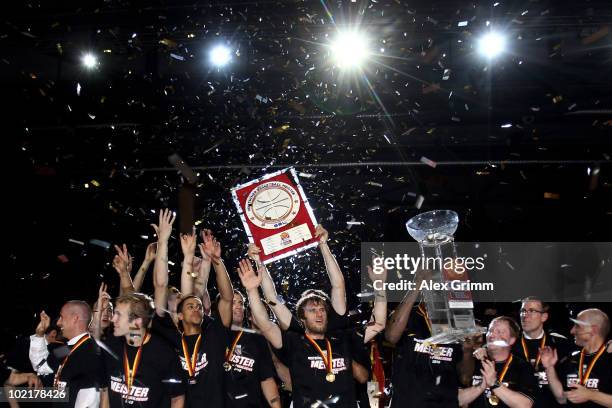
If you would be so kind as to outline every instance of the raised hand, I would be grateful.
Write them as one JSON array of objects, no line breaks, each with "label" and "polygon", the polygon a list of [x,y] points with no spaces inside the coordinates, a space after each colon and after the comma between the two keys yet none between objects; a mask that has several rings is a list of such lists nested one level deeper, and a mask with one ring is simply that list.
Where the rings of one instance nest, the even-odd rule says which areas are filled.
[{"label": "raised hand", "polygon": [[113,245],[117,253],[113,260],[113,266],[119,274],[125,274],[129,275],[132,269],[132,257],[128,252],[127,247],[124,243],[121,248],[117,245]]},{"label": "raised hand", "polygon": [[221,256],[221,248],[220,244],[216,239],[210,230],[204,229],[201,234],[204,242],[203,245],[200,245],[200,249],[202,253],[211,258],[213,262],[217,263]]},{"label": "raised hand", "polygon": [[181,246],[184,257],[190,256],[194,256],[195,252],[197,237],[194,227],[190,234],[181,234],[180,237]]},{"label": "raised hand", "polygon": [[108,306],[110,302],[111,297],[110,296],[107,292],[107,286],[103,281],[100,286],[98,294],[97,307],[99,312],[102,313]]},{"label": "raised hand", "polygon": [[329,234],[327,230],[320,224],[316,226],[315,231],[315,237],[319,239],[320,244],[324,244],[327,242]]},{"label": "raised hand", "polygon": [[557,363],[558,359],[557,351],[548,346],[541,348],[540,350],[540,354],[541,362],[544,368],[548,368],[553,367]]},{"label": "raised hand", "polygon": [[176,218],[174,214],[168,209],[161,209],[159,215],[159,220],[158,224],[150,224],[154,229],[159,241],[167,241],[170,237],[172,230],[172,226]]},{"label": "raised hand", "polygon": [[260,262],[260,256],[261,250],[257,245],[253,243],[249,243],[247,246],[247,256],[252,260],[256,262]]},{"label": "raised hand", "polygon": [[144,261],[150,263],[154,261],[156,254],[157,247],[157,243],[150,243],[147,247],[145,254]]},{"label": "raised hand", "polygon": [[253,269],[250,261],[246,259],[242,259],[239,263],[238,273],[240,277],[243,287],[248,291],[252,289],[255,289],[262,284],[263,274],[257,274]]},{"label": "raised hand", "polygon": [[50,325],[50,318],[43,309],[40,314],[40,320],[35,330],[35,332],[36,336],[41,337],[43,336]]}]

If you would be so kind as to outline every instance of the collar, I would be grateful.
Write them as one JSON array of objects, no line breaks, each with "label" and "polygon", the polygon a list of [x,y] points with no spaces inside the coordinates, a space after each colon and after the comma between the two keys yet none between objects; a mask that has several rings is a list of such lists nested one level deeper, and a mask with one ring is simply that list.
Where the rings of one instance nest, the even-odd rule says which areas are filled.
[{"label": "collar", "polygon": [[540,339],[544,336],[544,330],[542,329],[539,335],[535,336],[536,337],[531,337],[525,332],[523,332],[523,334],[524,338],[529,340]]},{"label": "collar", "polygon": [[82,337],[88,334],[88,332],[84,332],[70,339],[66,344],[71,346],[78,342]]}]

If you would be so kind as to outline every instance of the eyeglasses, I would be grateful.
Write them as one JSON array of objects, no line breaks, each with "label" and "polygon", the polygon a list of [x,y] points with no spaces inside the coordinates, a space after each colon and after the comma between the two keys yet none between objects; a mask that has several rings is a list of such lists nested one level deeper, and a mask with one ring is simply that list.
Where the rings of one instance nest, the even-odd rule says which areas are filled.
[{"label": "eyeglasses", "polygon": [[543,311],[532,309],[520,309],[520,315],[525,315],[530,314],[528,315],[533,315],[538,313],[541,314],[546,313]]}]

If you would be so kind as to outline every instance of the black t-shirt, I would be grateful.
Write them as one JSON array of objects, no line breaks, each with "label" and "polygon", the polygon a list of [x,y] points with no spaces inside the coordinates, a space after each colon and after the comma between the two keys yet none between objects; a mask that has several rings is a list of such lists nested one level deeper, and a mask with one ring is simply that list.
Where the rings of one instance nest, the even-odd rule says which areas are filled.
[{"label": "black t-shirt", "polygon": [[[69,403],[55,404],[57,406],[74,406],[79,390],[83,389],[92,388],[100,389],[106,386],[107,378],[103,356],[101,350],[95,340],[87,334],[73,345],[67,346],[53,347],[48,356],[47,361],[48,365],[57,373],[61,364],[65,361],[57,380],[58,389],[64,389],[68,387]],[[75,350],[70,354],[71,350]]]},{"label": "black t-shirt", "polygon": [[[538,391],[538,386],[537,381],[534,375],[534,371],[531,365],[523,360],[513,355],[513,359],[508,368],[504,377],[501,382],[511,390],[519,392],[535,402]],[[491,395],[489,389],[484,392],[469,405],[472,408],[490,408],[494,406],[488,402],[488,397]],[[481,373],[482,364],[477,361],[472,380],[472,385],[479,385],[483,380]],[[502,373],[505,363],[505,361],[495,363],[495,369],[498,376]],[[508,406],[500,399],[496,408],[503,408]]]},{"label": "black t-shirt", "polygon": [[[603,354],[598,358],[584,384],[585,388],[596,390],[608,394],[612,394],[612,354],[604,350]],[[580,349],[571,353],[568,358],[558,363],[556,367],[557,373],[565,391],[569,391],[573,389],[569,385],[579,383],[579,377]],[[588,366],[598,353],[584,354],[582,371],[586,373]],[[567,402],[568,406],[574,406],[582,408],[601,407],[601,406],[590,401],[582,404],[573,404],[568,400]]]},{"label": "black t-shirt", "polygon": [[[215,408],[224,406],[225,394],[223,378],[225,374],[223,367],[226,346],[231,331],[222,324],[219,318],[210,317],[205,315],[203,320],[200,346],[196,358],[195,377],[188,380],[186,399],[186,407],[198,407],[203,406]],[[153,320],[152,331],[158,334],[168,341],[174,348],[186,377],[189,376],[181,341],[182,336],[167,313],[162,319],[156,315]],[[185,336],[190,359],[199,335]]]},{"label": "black t-shirt", "polygon": [[[318,400],[323,402],[338,395],[339,399],[333,406],[337,408],[348,407],[356,407],[355,394],[355,389],[351,366],[350,333],[340,331],[326,335],[332,349],[332,371],[335,375],[335,381],[329,383],[326,379],[327,371],[323,360],[319,353],[303,334],[294,331],[282,332],[282,349],[277,349],[276,353],[280,360],[289,368],[292,380],[293,398],[293,408],[309,407]],[[315,340],[325,354],[327,349],[325,340]]]},{"label": "black t-shirt", "polygon": [[[233,408],[260,407],[262,403],[263,394],[261,390],[261,381],[274,377],[274,368],[271,355],[265,339],[261,335],[245,332],[243,331],[235,347],[230,359],[232,367],[230,371],[225,371],[226,396],[227,396],[226,406]],[[228,339],[227,347],[230,351],[234,341],[241,331],[232,331],[232,335]]]},{"label": "black t-shirt", "polygon": [[426,344],[422,341],[430,336],[430,331],[422,315],[415,306],[411,312],[406,329],[395,348],[392,379],[393,393],[391,404],[391,408],[413,407],[449,407],[458,405],[458,389],[460,385],[457,370],[457,365],[463,358],[462,345],[458,344],[451,344],[432,346]]},{"label": "black t-shirt", "polygon": [[[351,342],[351,352],[352,360],[365,368],[368,372],[368,379],[371,375],[370,348],[371,344],[364,344],[364,339],[362,334],[357,331],[353,331],[350,336]],[[355,380],[355,388],[356,398],[359,403],[359,408],[370,408],[368,393],[367,392],[367,383],[360,383]]]},{"label": "black t-shirt", "polygon": [[546,333],[545,336],[539,339],[528,339],[524,338],[525,350],[520,338],[513,344],[512,352],[514,356],[529,362],[534,368],[534,374],[539,387],[539,391],[533,408],[555,407],[559,406],[548,384],[548,380],[546,374],[546,370],[538,360],[539,350],[542,344],[542,340],[544,340],[544,345],[549,346],[557,350],[559,361],[567,357],[570,351],[570,342],[567,338],[555,333]]},{"label": "black t-shirt", "polygon": [[171,398],[185,394],[185,378],[174,351],[165,341],[153,333],[149,340],[142,347],[140,362],[133,380],[133,384],[128,393],[124,368],[124,350],[127,350],[128,364],[132,367],[139,347],[126,345],[125,338],[110,337],[105,343],[109,350],[104,352],[106,368],[108,374],[109,398],[111,407],[136,407],[140,408],[169,407]]}]

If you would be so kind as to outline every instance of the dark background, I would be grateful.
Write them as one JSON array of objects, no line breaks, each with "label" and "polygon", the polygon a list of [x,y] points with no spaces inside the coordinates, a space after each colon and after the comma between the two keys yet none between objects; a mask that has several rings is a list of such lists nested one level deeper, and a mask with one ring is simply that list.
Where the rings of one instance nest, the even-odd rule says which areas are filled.
[{"label": "dark background", "polygon": [[[157,208],[178,208],[178,196],[185,179],[167,160],[176,152],[198,172],[194,218],[217,233],[234,282],[236,261],[244,255],[246,239],[229,194],[229,188],[288,164],[309,175],[301,181],[319,220],[331,232],[331,245],[348,280],[351,308],[357,308],[359,245],[362,241],[409,241],[404,222],[421,211],[443,208],[458,211],[461,221],[456,239],[466,241],[609,241],[610,219],[610,160],[612,137],[611,25],[612,7],[609,1],[506,1],[502,2],[432,1],[327,2],[333,21],[318,1],[28,1],[7,3],[0,29],[0,78],[4,103],[4,213],[6,257],[2,275],[5,345],[17,334],[32,331],[41,308],[56,316],[61,304],[70,297],[93,301],[103,279],[117,292],[117,276],[110,266],[113,252],[89,243],[91,239],[128,244],[137,268],[152,234]],[[329,64],[329,52],[324,46],[337,30],[359,23],[369,35],[376,54],[357,75],[344,75]],[[325,283],[323,264],[316,251],[277,263],[271,268],[283,295],[293,302],[304,288]],[[508,35],[509,51],[489,65],[475,51],[476,41],[488,23]],[[223,41],[239,52],[228,67],[217,69],[206,63],[208,48]],[[91,72],[83,68],[79,60],[86,50],[98,54],[100,66]],[[173,284],[180,271],[180,248],[174,236],[171,245]],[[566,325],[565,313],[587,305],[556,305],[559,325]],[[439,163],[435,168],[419,163],[421,156]],[[425,198],[420,210],[414,207],[419,195]],[[347,221],[362,221],[363,225],[347,225]]]}]

